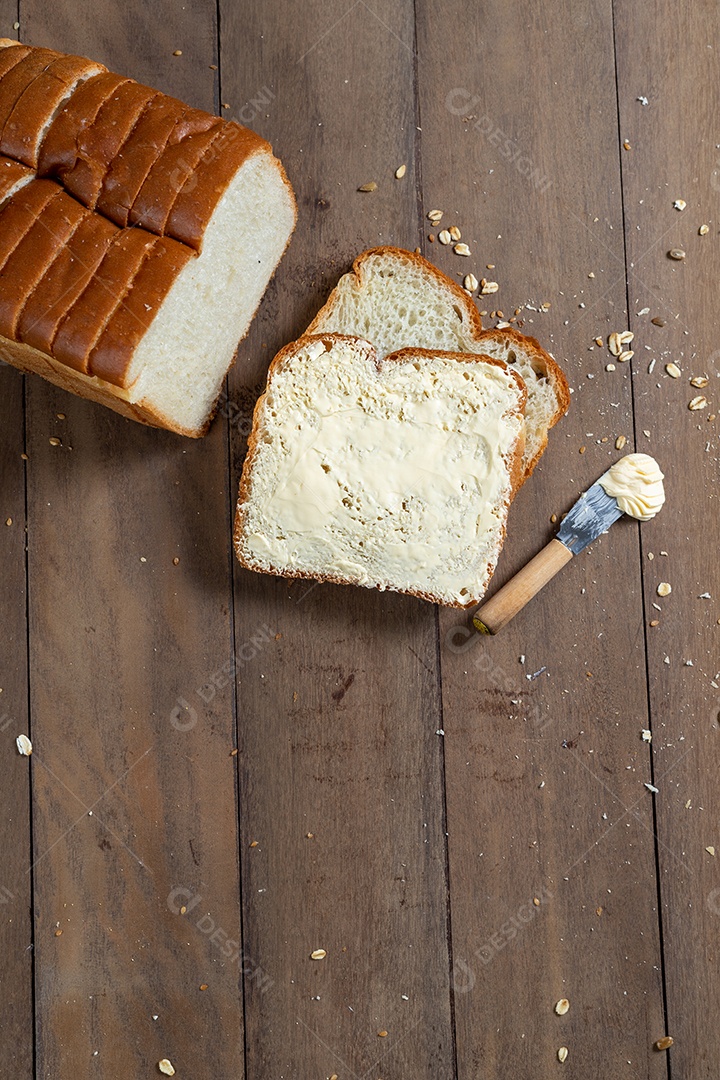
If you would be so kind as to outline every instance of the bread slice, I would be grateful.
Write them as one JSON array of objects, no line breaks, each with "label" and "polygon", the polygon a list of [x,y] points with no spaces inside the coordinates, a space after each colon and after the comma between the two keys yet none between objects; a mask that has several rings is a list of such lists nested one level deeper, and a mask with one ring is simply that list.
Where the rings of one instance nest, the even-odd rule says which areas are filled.
[{"label": "bread slice", "polygon": [[451,607],[469,607],[481,599],[502,548],[508,507],[521,475],[526,389],[520,377],[500,361],[481,356],[412,348],[379,359],[372,344],[352,336],[324,335],[303,338],[282,350],[271,364],[266,391],[257,403],[249,448],[242,475],[234,536],[236,556],[249,569],[291,577],[305,577],[403,592]]},{"label": "bread slice", "polygon": [[306,332],[310,334],[337,333],[360,336],[374,343],[381,358],[401,348],[408,347],[482,353],[502,360],[519,372],[527,385],[526,446],[523,461],[524,478],[531,474],[547,444],[548,430],[564,415],[569,405],[569,391],[566,378],[554,359],[532,338],[510,329],[483,331],[478,310],[466,292],[419,255],[392,246],[368,250],[356,259],[351,272],[343,276]]}]

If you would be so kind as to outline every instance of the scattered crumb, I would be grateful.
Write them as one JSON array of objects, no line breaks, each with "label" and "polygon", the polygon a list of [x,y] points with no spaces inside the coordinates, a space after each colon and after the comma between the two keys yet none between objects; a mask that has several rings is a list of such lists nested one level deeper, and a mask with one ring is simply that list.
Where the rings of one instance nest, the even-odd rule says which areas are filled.
[{"label": "scattered crumb", "polygon": [[32,744],[29,738],[24,734],[19,734],[16,739],[16,746],[19,754],[23,756],[31,756],[32,752]]}]

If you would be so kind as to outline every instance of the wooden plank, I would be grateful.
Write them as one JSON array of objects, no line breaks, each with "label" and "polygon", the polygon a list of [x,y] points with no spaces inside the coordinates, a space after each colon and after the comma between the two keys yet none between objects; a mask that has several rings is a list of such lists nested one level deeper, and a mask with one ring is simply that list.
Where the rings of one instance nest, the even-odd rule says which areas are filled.
[{"label": "wooden plank", "polygon": [[0,624],[3,629],[3,656],[0,668],[0,756],[5,806],[2,877],[0,881],[0,951],[5,961],[0,966],[0,994],[4,1004],[3,1039],[0,1043],[0,1071],[20,1078],[33,1076],[33,1031],[32,876],[30,870],[32,859],[30,808],[30,760],[19,755],[14,741],[20,733],[29,734],[28,698],[25,540],[26,536],[24,434],[23,380],[16,371],[3,364],[0,368],[0,477],[2,481],[2,500],[0,508],[0,565],[3,571],[0,592]]},{"label": "wooden plank", "polygon": [[[711,849],[719,851],[717,824],[720,802],[715,783],[720,760],[716,736],[720,721],[719,572],[717,555],[718,479],[718,386],[720,359],[716,341],[715,286],[720,268],[717,216],[720,158],[713,126],[718,106],[716,45],[720,23],[717,7],[705,4],[682,11],[680,19],[657,4],[640,11],[623,1],[615,8],[621,131],[633,149],[622,155],[629,271],[630,326],[636,335],[634,384],[637,424],[643,449],[656,456],[666,474],[667,505],[642,531],[648,670],[653,721],[653,761],[665,961],[668,1031],[676,1040],[669,1060],[673,1076],[715,1077],[720,1056],[720,988],[714,959],[720,946],[720,876]],[[688,411],[690,399],[705,395],[710,403],[704,410]],[[672,595],[662,600],[655,591],[662,580],[672,584]],[[669,378],[663,368],[672,361],[683,371],[679,379]],[[708,388],[695,388],[688,381],[694,376],[709,376]],[[684,263],[667,258],[669,249],[685,249]],[[688,208],[679,212],[672,203],[684,199]],[[663,328],[652,324],[653,317],[667,321]],[[698,235],[703,223],[710,225],[706,235]]]},{"label": "wooden plank", "polygon": [[[0,624],[3,628],[3,660],[0,669],[0,764],[7,815],[4,822],[3,869],[0,885],[0,953],[4,958],[0,970],[0,999],[3,1003],[3,1038],[0,1042],[0,1072],[22,1079],[33,1076],[33,1001],[32,896],[32,842],[30,814],[30,761],[18,755],[15,743],[16,735],[30,732],[27,687],[27,636],[25,464],[23,460],[25,429],[23,381],[12,368],[0,364],[0,477],[2,484],[0,515],[0,565],[2,572],[0,594]],[[13,25],[18,19],[18,3],[2,0],[0,7],[0,27],[3,35],[14,37],[18,34]]]},{"label": "wooden plank", "polygon": [[[451,1076],[454,1068],[448,981],[445,856],[434,611],[420,602],[358,590],[280,581],[238,570],[235,597],[237,641],[247,641],[265,621],[281,635],[276,651],[266,651],[239,672],[241,826],[245,891],[245,942],[251,953],[267,958],[275,981],[265,994],[252,977],[246,979],[248,1076]],[[273,5],[221,5],[222,100],[273,142],[297,191],[300,214],[298,230],[233,373],[232,398],[241,410],[232,429],[237,464],[242,456],[248,413],[274,351],[302,331],[339,275],[362,249],[383,242],[416,245],[415,121],[413,95],[413,4],[401,3],[376,15],[370,6],[312,1],[299,21]],[[366,195],[355,189],[374,179],[379,189]],[[404,182],[392,175],[401,162],[409,166]],[[327,958],[313,963],[310,952],[325,948]]]},{"label": "wooden plank", "polygon": [[[229,595],[229,530],[226,427],[220,420],[200,443],[142,427],[46,385],[40,379],[28,379],[29,519],[31,696],[35,752],[33,759],[36,919],[37,1075],[59,1079],[96,1074],[150,1075],[167,1056],[181,1076],[242,1076],[244,1059],[240,950],[239,902],[232,690],[219,674],[233,653]],[[214,93],[215,4],[198,2],[182,7],[167,2],[133,10],[106,4],[27,4],[31,40],[101,58],[112,67],[212,110]],[[205,686],[216,678],[214,696]]]},{"label": "wooden plank", "polygon": [[[666,1063],[651,1047],[663,1023],[653,826],[649,755],[640,738],[647,710],[637,525],[624,521],[564,570],[516,620],[495,639],[470,640],[456,652],[443,637],[442,671],[458,1075],[536,1076],[557,1068],[557,1050],[566,1045],[574,1074],[660,1076]],[[449,0],[440,12],[429,2],[418,6],[419,87],[426,208],[444,208],[443,225],[457,223],[474,256],[468,259],[429,247],[441,267],[458,276],[469,271],[501,283],[483,306],[510,315],[523,304],[524,328],[554,352],[575,388],[570,413],[552,434],[548,453],[513,505],[498,585],[526,561],[552,536],[551,514],[561,514],[618,454],[613,448],[617,434],[632,436],[631,385],[625,365],[607,373],[608,351],[592,347],[594,337],[625,326],[624,267],[611,3],[544,3],[532,11],[492,1],[470,22],[462,4]],[[448,62],[447,27],[462,27],[462,43]],[[572,1003],[567,1016],[554,1015],[553,1004],[564,996]],[[440,621],[445,635],[460,621],[449,612]],[[536,311],[543,301],[552,305],[547,315]]]}]

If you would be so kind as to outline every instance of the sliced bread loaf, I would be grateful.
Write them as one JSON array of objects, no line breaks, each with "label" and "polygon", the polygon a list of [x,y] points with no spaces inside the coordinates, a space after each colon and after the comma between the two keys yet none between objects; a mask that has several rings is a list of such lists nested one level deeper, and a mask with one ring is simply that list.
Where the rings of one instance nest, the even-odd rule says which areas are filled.
[{"label": "sliced bread loaf", "polygon": [[0,39],[0,144],[8,152],[0,158],[0,358],[26,371],[39,372],[54,382],[141,421],[198,438],[207,429],[228,368],[294,228],[296,208],[291,187],[269,144],[252,132],[112,73],[92,62]]},{"label": "sliced bread loaf", "polygon": [[551,356],[543,350],[535,339],[513,330],[483,330],[477,308],[466,292],[419,255],[392,246],[366,251],[355,260],[352,271],[341,278],[326,303],[307,330],[308,334],[338,333],[363,337],[375,344],[380,357],[406,347],[482,353],[502,360],[519,372],[527,385],[528,395],[526,411],[527,431],[523,467],[525,479],[530,475],[547,444],[547,431],[566,413],[569,403],[569,389],[563,372]]},{"label": "sliced bread loaf", "polygon": [[412,348],[378,359],[375,348],[365,340],[337,335],[303,338],[282,350],[271,364],[266,391],[258,401],[241,482],[234,537],[236,556],[245,567],[262,572],[395,590],[454,607],[475,605],[482,597],[502,547],[508,507],[521,475],[526,389],[520,377],[500,361],[481,356]]}]

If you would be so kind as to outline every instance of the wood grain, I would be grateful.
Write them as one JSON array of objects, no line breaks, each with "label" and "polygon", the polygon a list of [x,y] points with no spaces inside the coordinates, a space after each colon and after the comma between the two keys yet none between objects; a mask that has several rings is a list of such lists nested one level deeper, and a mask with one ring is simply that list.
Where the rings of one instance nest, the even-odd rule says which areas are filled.
[{"label": "wood grain", "polygon": [[[226,430],[221,419],[199,444],[140,426],[34,380],[28,380],[30,634],[32,719],[35,746],[33,780],[37,1038],[37,1076],[153,1075],[161,1058],[169,1057],[180,1076],[242,1076],[244,1064],[239,893],[232,690],[221,670],[233,653],[228,597],[229,531]],[[31,40],[101,58],[113,68],[211,109],[214,105],[215,4],[198,2],[185,9],[166,3],[131,9],[84,4],[26,5]]]},{"label": "wood grain", "polygon": [[[18,755],[14,739],[21,733],[30,733],[27,636],[25,464],[21,456],[25,450],[24,380],[2,363],[0,373],[0,621],[4,646],[0,663],[0,761],[3,779],[4,808],[2,830],[3,859],[0,889],[0,999],[3,1003],[3,1037],[0,1041],[0,1072],[23,1080],[33,1076],[34,1053],[33,1032],[33,938],[32,915],[32,826],[30,814],[30,760]],[[18,3],[2,0],[0,7],[0,34],[17,37]]]},{"label": "wood grain", "polygon": [[[716,959],[720,945],[720,872],[715,855],[720,807],[716,781],[720,760],[717,739],[720,720],[720,604],[720,574],[717,555],[718,479],[718,390],[720,359],[714,332],[716,283],[720,267],[716,214],[720,184],[720,153],[716,145],[718,10],[706,3],[685,9],[675,21],[659,6],[651,4],[643,20],[633,6],[622,2],[615,8],[621,129],[633,150],[623,154],[630,320],[637,341],[634,377],[636,423],[641,447],[656,456],[666,474],[667,503],[662,513],[641,532],[649,679],[653,735],[652,749],[663,930],[668,1032],[676,1041],[670,1053],[672,1074],[702,1079],[715,1077],[720,1053],[720,1034],[715,1018],[720,1010]],[[704,393],[710,403],[704,411],[688,411],[689,400]],[[680,379],[668,378],[664,366],[672,360],[683,372]],[[676,247],[687,251],[685,262],[670,261],[666,253]],[[672,584],[672,594],[663,600],[656,591],[661,580]],[[691,387],[689,379],[705,375],[710,379],[707,389]],[[672,206],[679,197],[688,204],[682,212]],[[699,225],[708,222],[711,231],[699,236]],[[651,323],[653,317],[667,322],[662,328]],[[636,99],[645,94],[647,107]]]},{"label": "wood grain", "polygon": [[0,670],[0,766],[3,778],[3,853],[0,892],[0,999],[4,1003],[3,1036],[0,1045],[0,1073],[24,1078],[33,1076],[33,955],[30,790],[31,760],[19,755],[14,741],[20,733],[31,734],[28,699],[25,543],[26,539],[24,432],[23,380],[12,368],[0,366],[0,565],[2,569],[0,593],[0,620],[3,642]]},{"label": "wood grain", "polygon": [[[563,1075],[714,1078],[718,1059],[720,900],[717,775],[720,686],[717,538],[718,459],[714,290],[718,277],[717,10],[707,2],[685,9],[598,0],[469,8],[458,0],[276,5],[203,1],[141,5],[23,3],[22,40],[82,54],[254,129],[272,141],[298,193],[299,227],[239,354],[214,427],[201,443],[150,430],[0,366],[0,619],[5,647],[0,668],[0,747],[5,805],[0,906],[1,1076],[65,1079],[152,1075],[168,1056],[181,1077],[534,1078],[558,1068],[557,1048],[570,1048]],[[495,591],[551,539],[558,518],[613,460],[634,447],[655,454],[666,474],[667,506],[653,523],[622,522],[570,563],[496,639],[473,636],[468,621],[405,597],[247,574],[231,558],[231,518],[253,405],[274,352],[301,332],[358,252],[378,243],[418,246],[457,281],[469,271],[501,284],[482,306],[520,320],[564,366],[575,393],[541,463],[514,503]],[[429,208],[461,228],[469,260],[430,240]],[[629,326],[636,333],[632,363],[620,364],[593,340]],[[13,739],[22,730],[33,736],[33,759],[19,757]],[[0,3],[2,32],[11,34],[17,11]],[[669,1055],[652,1050],[666,1030],[676,1041]],[[708,396],[706,410],[687,410],[696,394]],[[571,1000],[566,1016],[552,1011],[560,996]],[[664,372],[671,359],[683,372],[675,381]]]},{"label": "wood grain", "polygon": [[[442,666],[458,1074],[534,1077],[558,1068],[557,1049],[565,1044],[574,1076],[600,1076],[612,1072],[658,1077],[666,1065],[651,1047],[663,1022],[651,796],[642,784],[651,775],[648,753],[639,736],[647,716],[637,525],[624,521],[565,568],[497,638],[470,639],[458,652],[443,641]],[[615,436],[632,432],[630,380],[622,365],[607,373],[608,351],[591,347],[594,337],[625,326],[624,262],[610,3],[564,3],[528,10],[497,3],[485,4],[482,19],[466,22],[461,4],[445,3],[441,16],[430,4],[421,5],[418,35],[425,208],[442,207],[445,222],[458,224],[473,254],[470,260],[428,247],[446,272],[491,277],[501,285],[483,306],[510,317],[519,306],[525,329],[556,355],[574,387],[570,412],[551,434],[549,449],[512,508],[497,583],[504,581],[551,538],[551,514],[561,515],[615,457]],[[444,27],[465,26],[463,46],[448,65]],[[567,1016],[555,1016],[552,1005],[563,996],[572,1002]],[[440,619],[444,633],[459,622],[450,612]]]},{"label": "wood grain", "polygon": [[[451,1076],[454,1070],[449,991],[441,741],[434,611],[419,601],[371,592],[276,580],[237,570],[235,596],[237,641],[248,640],[265,619],[282,635],[275,651],[264,651],[238,674],[240,790],[245,938],[254,953],[273,958],[275,985],[263,995],[246,979],[248,1075],[258,1079],[279,1076]],[[405,2],[375,13],[371,5],[321,4],[312,0],[299,22],[273,6],[221,6],[221,57],[243,54],[246,61],[234,69],[223,63],[222,96],[236,110],[268,86],[272,100],[253,123],[281,155],[299,199],[299,227],[232,374],[232,399],[250,401],[275,351],[305,328],[339,275],[362,249],[384,242],[416,245],[416,137],[413,92],[413,4]],[[245,447],[241,425],[231,426],[237,464]],[[328,952],[323,961],[312,961],[309,954],[320,947]],[[403,182],[393,176],[402,163],[409,166]],[[356,191],[371,180],[378,186],[371,194]]]}]

